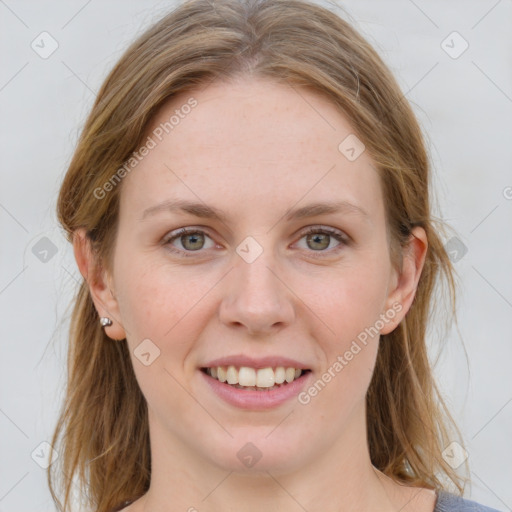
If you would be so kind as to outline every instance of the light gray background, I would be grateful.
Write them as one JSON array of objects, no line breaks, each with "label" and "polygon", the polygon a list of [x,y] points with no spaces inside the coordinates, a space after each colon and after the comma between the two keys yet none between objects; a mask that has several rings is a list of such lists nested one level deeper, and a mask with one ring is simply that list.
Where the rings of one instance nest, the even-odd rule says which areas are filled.
[{"label": "light gray background", "polygon": [[[452,225],[468,252],[455,264],[460,278],[459,326],[439,343],[431,332],[432,357],[444,346],[436,370],[440,385],[463,432],[473,483],[466,496],[503,511],[512,509],[512,379],[510,369],[512,358],[512,274],[512,128],[512,0],[451,1],[401,0],[385,1],[355,0],[342,3],[353,23],[376,46],[397,77],[426,132],[434,166],[439,207],[436,213]],[[71,156],[80,129],[104,77],[126,46],[145,26],[170,9],[172,2],[141,1],[49,0],[44,2],[0,0],[1,73],[0,80],[1,135],[0,248],[1,373],[0,378],[0,512],[54,511],[46,485],[45,472],[34,460],[44,460],[45,441],[50,441],[64,387],[68,306],[79,277],[70,248],[56,224],[54,210],[59,184]],[[44,60],[30,46],[43,30],[49,32],[59,45],[53,54]],[[45,264],[31,249],[46,235],[58,250]],[[447,54],[442,45],[454,54],[462,50],[463,41],[448,35],[457,30],[470,47],[456,59]]]}]

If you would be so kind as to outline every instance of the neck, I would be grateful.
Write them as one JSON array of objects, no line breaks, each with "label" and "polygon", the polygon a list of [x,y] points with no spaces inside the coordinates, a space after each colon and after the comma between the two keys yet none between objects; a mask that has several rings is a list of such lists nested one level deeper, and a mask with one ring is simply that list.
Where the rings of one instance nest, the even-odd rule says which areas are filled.
[{"label": "neck", "polygon": [[141,511],[162,512],[186,511],[191,512],[213,512],[224,511],[251,512],[262,510],[286,512],[306,510],[312,512],[327,510],[345,512],[378,510],[382,512],[395,510],[396,502],[392,504],[393,484],[371,465],[366,438],[366,429],[361,427],[361,421],[365,424],[364,406],[334,446],[327,446],[311,460],[305,461],[298,467],[281,470],[274,468],[257,469],[257,463],[253,468],[243,471],[238,468],[221,468],[198,456],[192,447],[185,446],[180,440],[169,437],[169,432],[154,418],[150,418],[152,469],[150,490],[140,499]]}]

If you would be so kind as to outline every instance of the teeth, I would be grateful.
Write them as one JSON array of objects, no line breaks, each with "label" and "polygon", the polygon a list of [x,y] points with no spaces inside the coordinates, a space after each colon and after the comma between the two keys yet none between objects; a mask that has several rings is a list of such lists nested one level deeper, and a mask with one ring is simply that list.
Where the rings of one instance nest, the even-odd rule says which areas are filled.
[{"label": "teeth", "polygon": [[[226,371],[224,367],[217,367],[216,370],[217,375],[216,378],[221,382],[226,382],[227,378],[226,375]],[[215,368],[211,368],[209,369],[211,377],[214,377],[212,370],[215,370]]]},{"label": "teeth", "polygon": [[256,383],[255,385],[259,387],[268,388],[273,386],[275,382],[275,376],[273,368],[265,368],[263,369],[259,369],[256,373]]},{"label": "teeth", "polygon": [[290,383],[291,382],[294,380],[295,376],[295,369],[293,368],[286,368],[285,376],[286,382]]},{"label": "teeth", "polygon": [[218,367],[207,368],[207,373],[221,382],[225,382],[238,388],[252,387],[252,388],[269,390],[284,383],[289,383],[302,376],[303,370],[290,367],[286,368],[282,367],[257,369],[249,367],[242,367],[238,368],[232,365],[225,367],[220,366]]},{"label": "teeth", "polygon": [[256,386],[256,373],[255,369],[247,367],[241,367],[238,373],[237,383],[242,386]]},{"label": "teeth", "polygon": [[228,366],[226,376],[227,374],[227,380],[228,384],[237,384],[238,382],[238,373],[235,367],[233,366]]},{"label": "teeth", "polygon": [[284,367],[277,367],[274,373],[275,373],[275,382],[276,384],[280,384],[284,383],[286,374],[285,369]]}]

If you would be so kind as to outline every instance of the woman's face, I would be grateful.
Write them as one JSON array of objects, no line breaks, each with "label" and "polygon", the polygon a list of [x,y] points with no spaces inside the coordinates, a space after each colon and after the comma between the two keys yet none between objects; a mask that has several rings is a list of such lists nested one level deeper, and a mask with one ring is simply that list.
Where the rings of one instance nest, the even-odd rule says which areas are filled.
[{"label": "woman's face", "polygon": [[[228,469],[289,471],[319,461],[333,450],[346,455],[360,451],[365,444],[365,395],[371,379],[381,333],[390,333],[404,316],[412,298],[404,290],[390,262],[383,198],[377,173],[349,123],[328,100],[304,89],[254,79],[220,83],[173,98],[152,121],[143,155],[122,181],[119,224],[109,283],[116,299],[104,297],[110,312],[126,335],[137,380],[148,404],[152,444],[167,456]],[[269,386],[299,373],[285,368],[307,369],[299,378],[268,390]],[[224,374],[233,383],[240,379],[245,389],[220,381]],[[216,378],[204,372],[211,367]]]}]

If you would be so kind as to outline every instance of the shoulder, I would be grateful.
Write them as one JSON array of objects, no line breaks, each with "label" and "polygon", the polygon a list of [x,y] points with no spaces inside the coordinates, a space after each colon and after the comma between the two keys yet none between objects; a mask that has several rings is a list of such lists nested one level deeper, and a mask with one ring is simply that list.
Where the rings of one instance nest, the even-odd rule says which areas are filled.
[{"label": "shoulder", "polygon": [[476,502],[445,491],[439,491],[434,510],[433,512],[500,512],[495,509],[485,506]]}]

